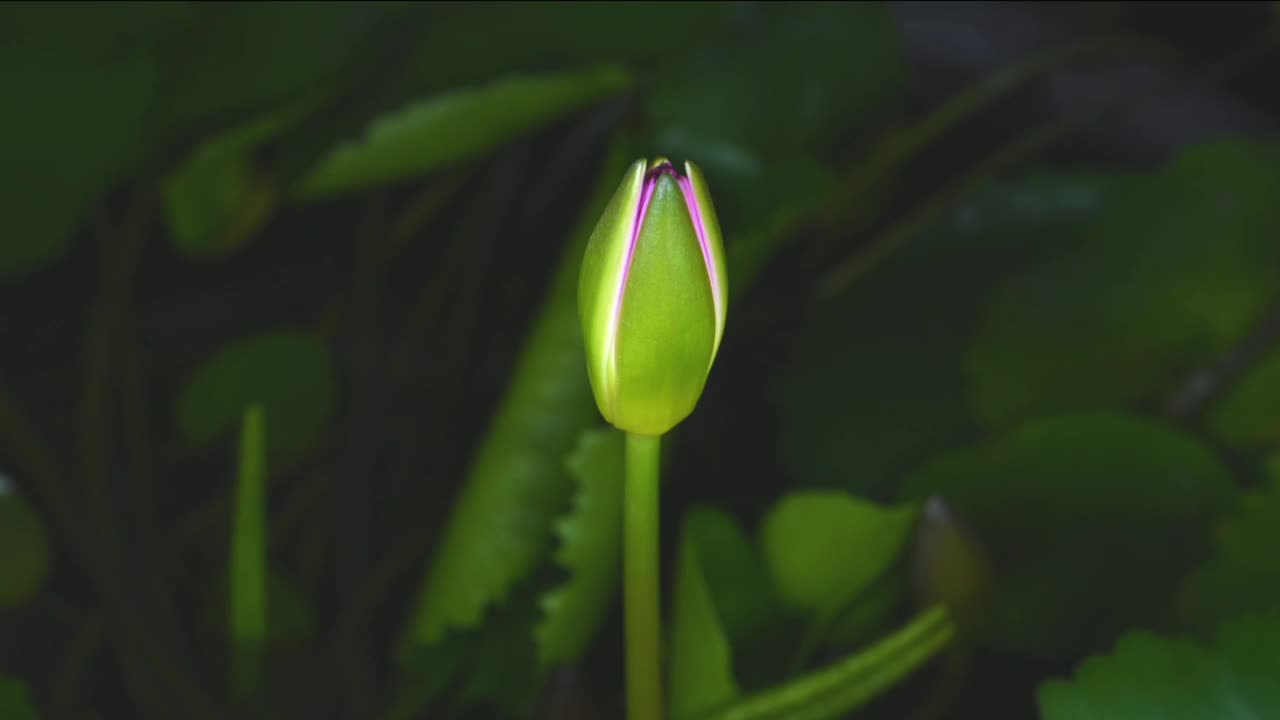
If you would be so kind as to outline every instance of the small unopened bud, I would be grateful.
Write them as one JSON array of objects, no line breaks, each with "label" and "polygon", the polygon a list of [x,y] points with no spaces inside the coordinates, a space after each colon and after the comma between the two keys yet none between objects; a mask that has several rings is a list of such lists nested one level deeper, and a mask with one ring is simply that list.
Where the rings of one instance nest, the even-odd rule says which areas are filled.
[{"label": "small unopened bud", "polygon": [[913,576],[918,598],[923,605],[946,604],[960,627],[970,627],[978,622],[986,607],[992,584],[992,569],[986,549],[981,542],[960,520],[940,497],[934,496],[925,501],[916,532],[913,566]]},{"label": "small unopened bud", "polygon": [[694,411],[723,336],[728,291],[718,219],[701,173],[693,163],[685,163],[683,176],[663,157],[647,163],[642,159],[633,164],[604,212],[589,241],[580,275],[579,304],[589,377],[600,412],[613,426],[638,435],[663,435]]}]

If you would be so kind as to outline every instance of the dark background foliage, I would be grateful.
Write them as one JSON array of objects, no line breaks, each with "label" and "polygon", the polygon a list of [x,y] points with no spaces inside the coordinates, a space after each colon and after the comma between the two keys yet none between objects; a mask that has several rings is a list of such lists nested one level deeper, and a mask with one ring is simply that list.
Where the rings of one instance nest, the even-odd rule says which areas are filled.
[{"label": "dark background foliage", "polygon": [[[729,660],[675,657],[675,711],[737,700],[862,650],[936,599],[951,607],[957,634],[949,649],[859,710],[859,717],[1173,717],[1228,717],[1232,696],[1265,717],[1280,713],[1279,656],[1280,569],[1270,552],[1280,536],[1280,142],[1280,9],[1273,3],[169,3],[6,3],[0,13],[0,611],[0,718],[217,718],[618,717],[622,679],[621,627],[608,550],[616,539],[615,450],[584,390],[571,291],[581,240],[630,157],[690,158],[705,168],[723,227],[734,294],[724,344],[697,412],[669,439],[665,462],[663,564],[674,647],[724,648]],[[247,666],[228,636],[228,568],[233,537],[268,556],[265,654],[242,694],[233,678]],[[265,536],[235,523],[241,416],[251,404],[266,408]]]}]

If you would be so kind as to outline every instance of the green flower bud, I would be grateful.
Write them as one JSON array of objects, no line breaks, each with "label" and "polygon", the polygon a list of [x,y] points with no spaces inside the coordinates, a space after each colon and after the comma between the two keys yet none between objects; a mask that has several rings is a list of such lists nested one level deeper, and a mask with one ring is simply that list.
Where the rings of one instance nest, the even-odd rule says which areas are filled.
[{"label": "green flower bud", "polygon": [[722,339],[726,315],[727,285],[719,223],[702,175],[695,165],[686,162],[682,177],[665,157],[648,164],[642,159],[632,165],[594,230],[587,247],[580,276],[579,305],[590,380],[600,412],[611,424],[631,434],[663,435],[694,411]]}]

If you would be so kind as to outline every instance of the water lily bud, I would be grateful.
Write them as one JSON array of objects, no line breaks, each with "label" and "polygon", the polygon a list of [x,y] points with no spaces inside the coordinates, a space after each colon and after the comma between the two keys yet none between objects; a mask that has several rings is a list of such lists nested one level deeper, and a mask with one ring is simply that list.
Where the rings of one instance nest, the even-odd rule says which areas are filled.
[{"label": "water lily bud", "polygon": [[632,165],[589,239],[580,275],[579,304],[590,380],[600,412],[615,427],[634,434],[661,436],[693,412],[722,339],[726,315],[727,285],[719,223],[702,175],[695,165],[685,162],[683,176],[663,157],[648,163],[641,159]]},{"label": "water lily bud", "polygon": [[960,628],[969,629],[979,624],[986,612],[993,588],[994,578],[991,560],[984,544],[940,496],[931,496],[924,504],[916,531],[913,573],[918,598],[925,607],[945,602]]}]

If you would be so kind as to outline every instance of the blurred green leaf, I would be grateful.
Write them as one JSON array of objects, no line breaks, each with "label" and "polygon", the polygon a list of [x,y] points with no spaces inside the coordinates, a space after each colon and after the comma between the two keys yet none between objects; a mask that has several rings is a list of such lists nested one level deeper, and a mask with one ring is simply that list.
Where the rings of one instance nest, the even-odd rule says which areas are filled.
[{"label": "blurred green leaf", "polygon": [[1233,498],[1233,487],[1222,465],[1189,435],[1153,421],[1117,414],[1086,414],[1055,417],[1029,423],[985,444],[935,460],[906,482],[907,495],[921,500],[937,493],[970,522],[991,553],[997,584],[991,610],[989,642],[1002,650],[1050,655],[1095,649],[1132,624],[1168,614],[1178,579],[1206,553],[1214,520]]},{"label": "blurred green leaf", "polygon": [[299,7],[268,3],[238,3],[228,4],[186,3],[180,12],[182,21],[165,37],[167,51],[160,86],[161,101],[156,109],[153,126],[167,134],[202,132],[244,122],[254,115],[312,96],[327,93],[353,79],[352,71],[366,59],[378,57],[372,50],[392,37],[383,31],[393,29],[396,19],[414,10],[406,3],[310,3],[303,12]]},{"label": "blurred green leaf", "polygon": [[732,649],[734,676],[744,689],[761,685],[787,670],[786,663],[791,658],[778,650],[793,645],[800,628],[799,620],[789,616],[781,605],[775,585],[753,542],[729,513],[709,507],[696,507],[686,513],[685,530],[694,546],[702,575],[717,618]]},{"label": "blurred green leaf", "polygon": [[672,718],[694,717],[737,699],[742,693],[733,674],[733,654],[728,635],[720,619],[707,582],[693,525],[698,521],[698,510],[687,514],[681,537],[675,583],[669,671],[669,707]]},{"label": "blurred green leaf", "polygon": [[479,82],[514,68],[549,70],[606,62],[636,63],[677,53],[699,44],[729,10],[728,3],[692,2],[659,5],[645,2],[492,2],[481,5],[455,4],[424,28],[411,56],[404,61],[405,84],[423,91],[435,91],[459,85]]},{"label": "blurred green leaf", "polygon": [[267,453],[265,420],[262,405],[252,404],[244,411],[241,427],[239,464],[228,567],[229,591],[228,595],[229,641],[231,650],[234,691],[243,697],[254,691],[261,682],[262,654],[266,642],[268,616],[266,526],[266,483]]},{"label": "blurred green leaf", "polygon": [[476,453],[429,568],[401,650],[412,654],[414,647],[438,642],[448,629],[477,627],[489,606],[504,599],[513,585],[530,573],[548,552],[553,520],[569,506],[574,481],[563,465],[583,431],[598,424],[599,418],[587,379],[577,307],[578,271],[584,247],[604,205],[615,190],[628,159],[616,143],[603,165],[602,174],[565,248],[543,304],[515,364],[507,390]]},{"label": "blurred green leaf", "polygon": [[1275,548],[1280,547],[1280,456],[1275,456],[1269,466],[1269,482],[1267,486],[1241,495],[1238,504],[1225,518],[1217,530],[1217,555],[1188,579],[1186,599],[1188,614],[1202,626],[1250,612],[1280,609],[1280,568],[1275,561]]},{"label": "blurred green leaf", "polygon": [[866,120],[869,113],[897,94],[905,84],[906,68],[900,36],[888,5],[880,2],[835,4],[806,2],[785,4],[743,3],[736,6],[728,26],[707,46],[693,49],[688,57],[673,62],[658,76],[649,110],[658,129],[675,128],[690,135],[736,144],[762,154],[822,147],[848,132],[849,125]]},{"label": "blurred green leaf", "polygon": [[1180,381],[1194,369],[1217,358],[1239,339],[1280,295],[1280,203],[1280,145],[1223,140],[1191,148],[1179,155],[1167,169],[1129,184],[1075,243],[1008,281],[990,300],[969,358],[975,408],[983,421],[997,427],[1040,413],[1107,407],[1146,399]]},{"label": "blurred green leaf", "polygon": [[316,167],[300,181],[298,192],[307,197],[351,191],[435,170],[482,154],[503,143],[577,109],[626,88],[631,82],[626,70],[610,66],[562,73],[508,77],[483,87],[456,91],[429,98],[373,121],[363,138],[342,144],[320,160]]},{"label": "blurred green leaf", "polygon": [[196,448],[206,447],[240,421],[244,407],[256,403],[261,404],[272,423],[272,441],[270,455],[273,460],[291,460],[310,449],[328,423],[333,410],[336,384],[336,371],[330,350],[323,341],[311,335],[281,333],[262,335],[241,340],[225,348],[193,372],[177,398],[177,417],[184,436]]},{"label": "blurred green leaf", "polygon": [[1271,352],[1232,386],[1228,392],[1211,410],[1208,421],[1214,435],[1232,447],[1239,449],[1268,449],[1280,447],[1280,404],[1276,400],[1280,395],[1280,348]]},{"label": "blurred green leaf", "polygon": [[502,710],[498,717],[530,717],[532,705],[545,675],[540,673],[532,629],[542,614],[535,599],[542,583],[526,582],[515,587],[508,602],[494,609],[482,626],[465,630],[450,629],[435,645],[411,645],[402,657],[398,700],[386,717],[390,720],[417,720],[424,717],[496,717],[481,711]]},{"label": "blurred green leaf", "polygon": [[886,691],[930,659],[951,641],[954,631],[944,608],[933,608],[922,613],[906,626],[883,638],[873,645],[833,664],[742,700],[722,709],[692,717],[701,720],[834,720],[845,717]]},{"label": "blurred green leaf", "polygon": [[1097,718],[1123,718],[1127,720],[1204,720],[1250,720],[1271,716],[1280,704],[1280,684],[1276,684],[1276,648],[1280,646],[1280,616],[1254,616],[1222,625],[1214,648],[1205,648],[1187,639],[1161,637],[1145,632],[1130,633],[1121,639],[1112,654],[1087,660],[1077,671],[1073,680],[1047,683],[1039,689],[1039,704],[1044,720],[1093,720]]},{"label": "blurred green leaf", "polygon": [[717,611],[731,639],[735,642],[759,631],[776,609],[777,591],[754,545],[730,514],[713,508],[695,508],[686,515],[686,530],[694,541],[701,567]]},{"label": "blurred green leaf", "polygon": [[270,114],[239,128],[209,139],[200,144],[186,161],[165,180],[164,189],[167,216],[173,240],[182,251],[193,256],[221,255],[235,250],[244,244],[266,219],[275,201],[275,188],[254,172],[252,153],[258,144],[287,129],[305,113],[306,109],[291,109]]},{"label": "blurred green leaf", "polygon": [[24,604],[32,600],[40,590],[47,572],[48,558],[47,538],[43,524],[34,510],[15,495],[9,494],[4,488],[0,488],[0,609]]},{"label": "blurred green leaf", "polygon": [[1032,175],[1010,182],[994,182],[980,188],[939,223],[844,293],[818,308],[798,326],[790,362],[776,387],[781,414],[782,450],[785,461],[800,485],[848,489],[863,497],[891,498],[896,481],[930,454],[975,436],[978,431],[970,410],[963,354],[975,330],[983,296],[1007,273],[1015,271],[1037,256],[1053,253],[1075,242],[1085,222],[1104,207],[1118,180],[1090,175]]},{"label": "blurred green leaf", "polygon": [[721,219],[730,230],[768,221],[775,212],[822,195],[834,187],[834,178],[819,160],[830,145],[870,119],[871,113],[896,96],[904,84],[906,71],[899,33],[886,3],[741,3],[734,5],[724,28],[704,42],[670,58],[652,82],[653,94],[648,106],[655,149],[667,155],[692,159],[704,169],[715,191]]},{"label": "blurred green leaf", "polygon": [[616,595],[619,572],[622,513],[623,461],[623,434],[610,428],[584,431],[567,462],[569,472],[577,482],[578,489],[572,510],[556,523],[555,530],[561,544],[554,559],[571,574],[568,580],[545,595],[540,604],[544,614],[534,632],[543,666],[572,663],[578,660],[594,636],[605,611]]},{"label": "blurred green leaf", "polygon": [[[0,215],[5,221],[0,242],[0,277],[33,270],[62,256],[87,213],[101,196],[137,166],[145,154],[144,116],[154,96],[157,66],[146,48],[121,35],[118,25],[96,29],[61,15],[49,16],[31,4],[8,9],[0,34],[0,85],[5,88],[5,110],[0,116],[0,148],[9,181],[0,197]],[[86,18],[103,20],[107,17],[90,10]]]},{"label": "blurred green leaf", "polygon": [[804,492],[789,495],[773,507],[763,520],[761,531],[761,550],[783,600],[793,608],[820,614],[833,612],[869,586],[899,557],[916,519],[916,507],[885,508],[838,492]]},{"label": "blurred green leaf", "polygon": [[39,716],[28,697],[25,685],[19,680],[10,676],[0,675],[0,716],[6,720],[39,720]]}]

